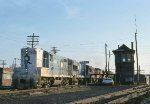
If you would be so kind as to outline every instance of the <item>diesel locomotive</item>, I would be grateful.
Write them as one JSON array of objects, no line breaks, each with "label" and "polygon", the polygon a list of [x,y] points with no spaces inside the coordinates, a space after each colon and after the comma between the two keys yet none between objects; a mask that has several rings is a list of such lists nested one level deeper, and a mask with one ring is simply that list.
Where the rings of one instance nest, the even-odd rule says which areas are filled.
[{"label": "diesel locomotive", "polygon": [[56,84],[57,85],[63,85],[63,86],[71,84],[75,84],[79,82],[83,79],[83,76],[79,73],[81,73],[80,63],[75,60],[60,56],[55,53],[46,51],[41,48],[32,48],[28,47],[26,48],[22,48],[21,51],[21,66],[17,68],[14,68],[13,81],[13,87],[19,89],[25,89],[42,87],[46,88]]}]

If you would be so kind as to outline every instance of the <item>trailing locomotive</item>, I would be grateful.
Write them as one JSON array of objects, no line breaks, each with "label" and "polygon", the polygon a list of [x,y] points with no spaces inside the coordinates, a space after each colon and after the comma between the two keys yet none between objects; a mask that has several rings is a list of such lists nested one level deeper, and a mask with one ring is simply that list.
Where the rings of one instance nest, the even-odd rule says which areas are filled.
[{"label": "trailing locomotive", "polygon": [[17,68],[14,69],[13,80],[13,85],[15,88],[22,89],[29,88],[46,87],[50,87],[50,86],[55,84],[60,85],[74,84],[81,80],[82,78],[81,74],[80,73],[80,66],[79,62],[76,61],[71,59],[59,56],[52,52],[50,52],[50,53],[40,48],[31,48],[27,47],[29,48],[22,48],[21,51],[21,67]]}]

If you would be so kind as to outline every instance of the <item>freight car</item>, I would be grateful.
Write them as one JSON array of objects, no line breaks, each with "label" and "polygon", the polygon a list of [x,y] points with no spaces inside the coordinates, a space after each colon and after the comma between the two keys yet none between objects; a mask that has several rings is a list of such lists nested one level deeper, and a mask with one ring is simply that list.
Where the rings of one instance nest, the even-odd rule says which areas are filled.
[{"label": "freight car", "polygon": [[22,89],[29,88],[46,87],[50,87],[50,86],[55,84],[60,85],[74,84],[82,80],[83,77],[81,76],[80,71],[80,66],[79,62],[76,61],[71,59],[59,56],[52,52],[48,52],[40,48],[31,48],[27,47],[29,48],[22,48],[21,51],[21,67],[17,68],[14,69],[13,80],[13,85],[15,88]]}]

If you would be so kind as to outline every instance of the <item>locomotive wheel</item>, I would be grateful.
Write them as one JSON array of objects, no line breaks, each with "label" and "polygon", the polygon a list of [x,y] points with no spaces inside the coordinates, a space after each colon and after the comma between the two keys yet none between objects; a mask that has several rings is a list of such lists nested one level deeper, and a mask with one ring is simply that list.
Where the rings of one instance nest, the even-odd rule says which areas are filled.
[{"label": "locomotive wheel", "polygon": [[48,80],[47,86],[48,85],[50,88],[52,85],[51,80]]},{"label": "locomotive wheel", "polygon": [[64,79],[61,83],[62,86],[66,86],[66,83]]},{"label": "locomotive wheel", "polygon": [[45,88],[49,88],[50,86],[51,85],[47,84],[43,87]]},{"label": "locomotive wheel", "polygon": [[66,79],[66,85],[69,85],[69,79]]}]

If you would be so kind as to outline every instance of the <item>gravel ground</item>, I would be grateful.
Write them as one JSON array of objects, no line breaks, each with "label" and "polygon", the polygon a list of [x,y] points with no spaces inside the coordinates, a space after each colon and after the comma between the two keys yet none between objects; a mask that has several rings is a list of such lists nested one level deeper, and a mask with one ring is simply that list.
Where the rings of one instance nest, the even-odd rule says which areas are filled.
[{"label": "gravel ground", "polygon": [[150,104],[150,93],[147,93],[147,94],[134,99],[132,99],[125,103],[126,104]]},{"label": "gravel ground", "polygon": [[63,90],[59,89],[56,91],[50,92],[46,94],[30,96],[22,97],[15,97],[17,98],[8,97],[4,99],[1,99],[0,97],[0,104],[65,104],[70,102],[79,100],[87,98],[101,95],[106,94],[113,92],[115,92],[121,90],[127,89],[132,87],[134,86],[89,86],[91,87],[86,87],[74,88]]}]

